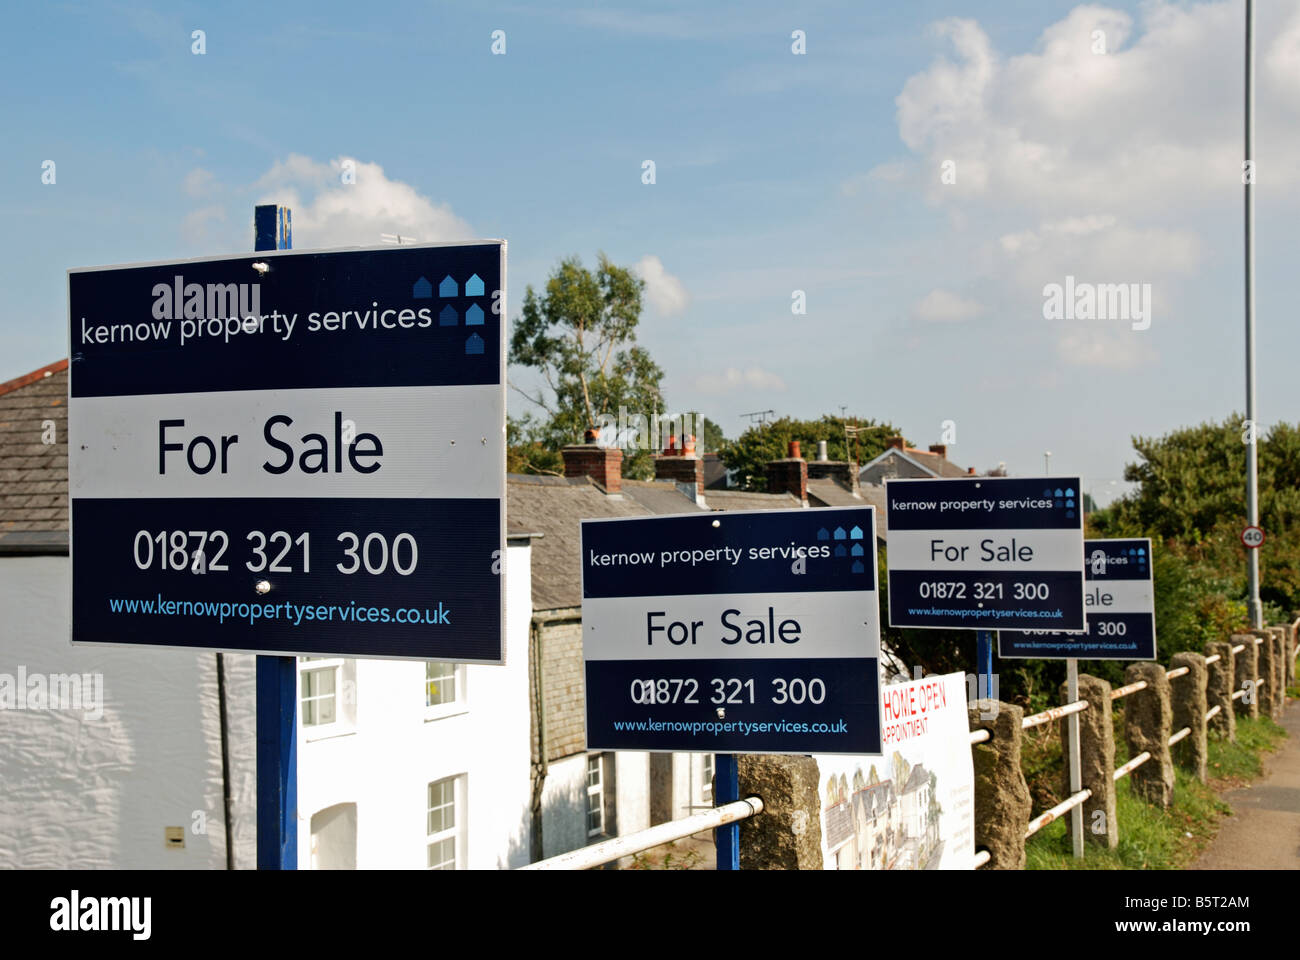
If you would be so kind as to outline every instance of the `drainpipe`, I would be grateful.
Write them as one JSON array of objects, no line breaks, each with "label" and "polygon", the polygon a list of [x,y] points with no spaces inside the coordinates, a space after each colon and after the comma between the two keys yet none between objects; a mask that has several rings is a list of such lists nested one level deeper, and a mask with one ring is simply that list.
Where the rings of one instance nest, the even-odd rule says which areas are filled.
[{"label": "drainpipe", "polygon": [[230,786],[227,703],[225,684],[223,653],[217,652],[216,659],[217,685],[219,705],[219,719],[222,777],[223,808],[226,854],[226,870],[235,870],[234,849],[232,831],[232,800]]},{"label": "drainpipe", "polygon": [[530,862],[537,862],[543,859],[543,833],[542,796],[548,768],[544,689],[544,672],[540,634],[541,622],[535,617],[530,620],[530,633],[529,648],[533,669],[535,691],[534,706],[537,737],[536,746],[538,758],[533,765],[532,779],[531,818],[532,823],[531,836]]}]

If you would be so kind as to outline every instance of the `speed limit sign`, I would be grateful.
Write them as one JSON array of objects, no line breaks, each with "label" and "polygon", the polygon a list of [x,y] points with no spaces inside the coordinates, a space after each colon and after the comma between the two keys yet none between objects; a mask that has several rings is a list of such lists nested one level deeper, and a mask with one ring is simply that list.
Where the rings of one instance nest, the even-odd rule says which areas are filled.
[{"label": "speed limit sign", "polygon": [[1247,526],[1242,532],[1240,536],[1241,542],[1248,548],[1257,548],[1261,546],[1265,540],[1265,534],[1262,528],[1255,526]]}]

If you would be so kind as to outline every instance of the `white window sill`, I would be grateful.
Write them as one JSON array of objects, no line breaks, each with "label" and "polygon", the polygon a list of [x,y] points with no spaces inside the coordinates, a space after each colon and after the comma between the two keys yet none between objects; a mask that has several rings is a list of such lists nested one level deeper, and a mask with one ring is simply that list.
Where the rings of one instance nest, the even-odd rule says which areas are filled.
[{"label": "white window sill", "polygon": [[426,708],[426,713],[423,721],[427,723],[450,718],[450,717],[463,716],[469,712],[469,708],[467,704],[451,704],[444,705],[440,708]]},{"label": "white window sill", "polygon": [[305,742],[312,742],[355,735],[356,731],[355,726],[323,725],[315,725],[303,728]]}]

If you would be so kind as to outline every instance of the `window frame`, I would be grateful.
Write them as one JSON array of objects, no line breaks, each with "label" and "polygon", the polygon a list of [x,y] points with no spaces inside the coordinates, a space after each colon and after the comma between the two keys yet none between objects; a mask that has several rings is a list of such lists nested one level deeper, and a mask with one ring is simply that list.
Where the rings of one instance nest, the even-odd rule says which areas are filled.
[{"label": "window frame", "polygon": [[[424,661],[425,668],[424,681],[424,718],[427,722],[465,713],[469,711],[466,664],[447,661]],[[455,687],[455,699],[449,702],[429,705],[428,700],[429,666],[434,663],[442,663],[451,667],[453,680]]]},{"label": "window frame", "polygon": [[[298,718],[305,740],[311,741],[354,733],[356,722],[355,703],[348,700],[347,684],[351,682],[355,691],[355,660],[349,658],[329,656],[301,656],[296,658],[298,677],[297,686]],[[313,696],[309,698],[304,695],[304,684],[307,673],[322,673],[328,670],[334,672],[334,719],[327,723],[307,723],[307,702],[318,703],[325,698]]]},{"label": "window frame", "polygon": [[[467,838],[466,823],[466,778],[464,774],[457,774],[426,783],[425,816],[426,834],[425,843],[425,870],[462,870],[466,868]],[[442,843],[448,840],[452,840],[452,859],[436,866],[429,865],[429,849],[436,843]],[[449,805],[452,813],[452,826],[435,832],[429,831],[429,817],[435,809],[446,809]],[[449,784],[451,788],[451,802],[442,804],[437,807],[430,806],[432,788],[442,784]]]},{"label": "window frame", "polygon": [[[605,759],[602,753],[587,754],[587,762],[585,772],[586,817],[587,837],[589,841],[595,838],[606,836],[605,786],[606,782]],[[596,784],[591,783],[593,764],[598,777]],[[598,826],[593,828],[592,823],[593,813],[598,813]],[[596,806],[593,811],[593,797],[596,797]]]}]

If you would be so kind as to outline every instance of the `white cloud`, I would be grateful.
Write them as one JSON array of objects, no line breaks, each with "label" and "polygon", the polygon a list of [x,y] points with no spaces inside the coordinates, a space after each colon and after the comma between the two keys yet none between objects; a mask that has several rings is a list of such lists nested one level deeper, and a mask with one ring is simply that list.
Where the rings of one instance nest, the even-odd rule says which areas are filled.
[{"label": "white cloud", "polygon": [[[286,160],[277,162],[255,185],[263,192],[261,203],[281,203],[292,207],[295,242],[309,248],[379,244],[383,233],[413,237],[422,242],[476,239],[469,225],[444,204],[437,204],[405,182],[390,179],[378,163],[363,162],[343,155],[324,164],[293,153]],[[345,163],[354,167],[355,183],[343,183]]]},{"label": "white cloud", "polygon": [[219,205],[211,205],[193,210],[182,219],[180,231],[182,238],[189,243],[198,246],[213,246],[219,231],[215,229],[217,224],[226,224],[226,209]]},{"label": "white cloud", "polygon": [[[952,204],[975,197],[1066,215],[1105,196],[1113,210],[1159,212],[1196,194],[1206,204],[1240,189],[1240,44],[1242,17],[1241,2],[1182,4],[1156,0],[1141,6],[1144,30],[1129,44],[1135,26],[1129,14],[1097,5],[1081,5],[1044,30],[1033,52],[1003,58],[974,20],[948,18],[932,28],[952,51],[907,81],[896,100],[900,137],[936,175],[926,178],[931,202]],[[1261,7],[1258,38],[1261,64],[1258,93],[1260,116],[1270,116],[1270,187],[1300,184],[1300,14],[1292,3]],[[956,163],[956,184],[941,184],[938,172],[945,159]],[[1107,53],[1093,53],[1093,32],[1105,32]]]},{"label": "white cloud", "polygon": [[756,366],[752,366],[743,371],[733,367],[720,371],[696,376],[694,383],[695,389],[704,394],[722,394],[735,392],[743,389],[784,391],[786,387],[784,380],[778,375]]},{"label": "white cloud", "polygon": [[[1189,292],[1228,217],[1238,216],[1241,193],[1241,46],[1243,10],[1240,0],[1189,4],[1149,0],[1135,14],[1084,3],[1045,29],[1027,52],[998,52],[980,23],[967,19],[946,19],[933,27],[945,50],[931,65],[906,80],[896,100],[899,137],[912,151],[925,200],[947,211],[974,251],[987,320],[1047,324],[1047,346],[1063,364],[1129,370],[1154,362],[1160,337],[1186,323],[1196,307]],[[1261,153],[1260,177],[1275,211],[1300,204],[1300,3],[1290,0],[1259,8],[1258,112],[1269,118],[1267,155]],[[1047,321],[1041,318],[1042,288],[1070,276],[1083,283],[1150,283],[1156,305],[1151,333],[1129,330],[1127,323]],[[913,308],[913,318],[944,313],[938,290]],[[943,184],[939,173],[947,159],[955,163],[956,183]],[[1107,53],[1093,53],[1096,30],[1104,32]]]},{"label": "white cloud", "polygon": [[659,257],[651,255],[645,255],[632,268],[645,282],[645,295],[656,312],[663,316],[670,316],[682,312],[688,304],[690,297],[681,281],[665,269]]},{"label": "white cloud", "polygon": [[215,186],[215,176],[209,171],[200,167],[196,167],[187,174],[183,181],[183,188],[187,195],[194,197],[202,197],[212,192]]},{"label": "white cloud", "polygon": [[909,312],[912,321],[922,323],[955,323],[962,322],[978,315],[982,309],[979,304],[942,289],[935,289],[913,305]]}]

